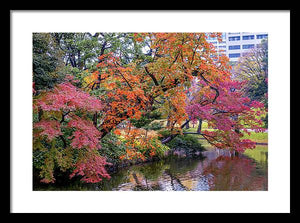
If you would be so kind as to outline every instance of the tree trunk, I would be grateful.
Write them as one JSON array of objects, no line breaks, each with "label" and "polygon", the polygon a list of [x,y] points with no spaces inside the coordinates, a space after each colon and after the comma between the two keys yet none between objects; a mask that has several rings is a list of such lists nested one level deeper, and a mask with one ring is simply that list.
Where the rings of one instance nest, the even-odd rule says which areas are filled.
[{"label": "tree trunk", "polygon": [[[238,120],[238,115],[234,115],[233,117],[232,115],[232,119],[237,122]],[[236,133],[240,133],[240,129],[238,127],[234,126],[235,127],[234,130]]]},{"label": "tree trunk", "polygon": [[202,124],[202,119],[198,119],[199,123],[197,130],[197,133],[200,134],[201,134]]},{"label": "tree trunk", "polygon": [[38,114],[38,120],[41,121],[43,114],[43,110],[41,109],[39,109]]},{"label": "tree trunk", "polygon": [[170,125],[170,120],[168,115],[166,127],[169,127]]},{"label": "tree trunk", "polygon": [[81,54],[79,49],[77,53],[78,59],[78,66],[81,70],[83,67],[83,65],[81,59]]},{"label": "tree trunk", "polygon": [[[185,127],[187,129],[191,128],[190,127],[188,122]],[[187,120],[186,119],[186,121],[187,121]]]},{"label": "tree trunk", "polygon": [[98,115],[97,117],[97,112],[95,112],[93,116],[93,123],[96,128],[97,126],[97,121]]}]

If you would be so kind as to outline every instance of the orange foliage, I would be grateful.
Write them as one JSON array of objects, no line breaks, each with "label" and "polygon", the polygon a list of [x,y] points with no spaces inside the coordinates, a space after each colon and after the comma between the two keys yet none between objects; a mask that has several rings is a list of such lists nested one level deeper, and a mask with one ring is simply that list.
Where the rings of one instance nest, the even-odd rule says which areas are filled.
[{"label": "orange foliage", "polygon": [[[106,54],[99,57],[98,71],[91,74],[89,82],[97,82],[101,76],[101,85],[107,89],[107,94],[102,98],[106,105],[104,113],[102,128],[106,133],[110,131],[123,121],[129,118],[139,119],[142,115],[142,111],[146,112],[151,110],[155,100],[159,98],[165,101],[164,107],[169,115],[171,123],[170,128],[173,129],[189,118],[185,110],[186,100],[186,90],[194,76],[198,76],[205,72],[205,77],[210,84],[217,87],[219,82],[230,78],[230,68],[227,57],[217,57],[215,51],[206,40],[207,35],[204,33],[133,33],[134,40],[138,42],[147,41],[152,51],[152,60],[145,65],[141,66],[134,62],[129,64],[123,65],[118,57],[112,53]],[[202,94],[209,98],[213,98],[213,90],[204,88]],[[128,149],[128,157],[141,156],[144,154]],[[209,35],[220,39],[222,33],[210,33]],[[137,140],[134,134],[137,130],[133,130],[129,134],[133,140]]]}]

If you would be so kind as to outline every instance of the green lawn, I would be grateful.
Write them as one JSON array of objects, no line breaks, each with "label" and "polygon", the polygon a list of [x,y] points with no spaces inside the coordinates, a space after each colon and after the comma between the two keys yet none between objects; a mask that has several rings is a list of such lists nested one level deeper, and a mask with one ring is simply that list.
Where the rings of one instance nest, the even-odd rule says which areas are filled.
[{"label": "green lawn", "polygon": [[268,143],[268,133],[266,132],[261,132],[257,133],[255,132],[251,132],[251,133],[250,137],[248,134],[245,134],[243,137],[243,139],[249,139],[259,143]]}]

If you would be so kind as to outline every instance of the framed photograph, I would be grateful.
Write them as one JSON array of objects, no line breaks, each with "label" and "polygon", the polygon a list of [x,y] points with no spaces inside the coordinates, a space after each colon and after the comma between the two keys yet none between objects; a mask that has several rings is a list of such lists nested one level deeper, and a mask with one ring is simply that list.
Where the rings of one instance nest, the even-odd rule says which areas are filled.
[{"label": "framed photograph", "polygon": [[60,213],[266,213],[290,213],[290,11],[150,11],[100,11],[11,11],[12,146],[11,151],[11,212]]}]

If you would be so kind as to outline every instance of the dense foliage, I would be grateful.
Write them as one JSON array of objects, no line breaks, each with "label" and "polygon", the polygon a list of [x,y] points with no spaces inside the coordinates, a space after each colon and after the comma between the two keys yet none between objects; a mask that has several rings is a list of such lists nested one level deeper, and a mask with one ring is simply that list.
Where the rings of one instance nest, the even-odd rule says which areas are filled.
[{"label": "dense foliage", "polygon": [[[254,142],[242,138],[244,133],[252,134],[247,130],[263,131],[259,117],[263,111],[262,103],[248,99],[241,90],[246,82],[232,80],[231,69],[227,56],[218,56],[213,46],[206,41],[208,36],[221,38],[221,33],[94,33],[55,33],[47,34],[64,55],[60,58],[56,55],[52,57],[64,61],[65,65],[56,74],[63,74],[61,80],[51,79],[47,88],[48,81],[37,81],[44,78],[44,73],[34,72],[33,104],[34,114],[33,132],[34,152],[39,157],[34,157],[34,164],[39,169],[42,182],[55,182],[54,169],[58,168],[62,171],[71,170],[70,178],[79,175],[83,181],[93,183],[110,177],[106,170],[106,166],[117,163],[115,159],[126,160],[146,160],[152,157],[161,157],[170,149],[168,145],[175,139],[172,144],[202,149],[191,136],[182,136],[182,129],[192,120],[205,120],[214,131],[205,131],[201,133],[210,143],[219,148],[243,151],[247,148],[255,148]],[[170,134],[162,136],[156,132],[163,128]],[[166,127],[156,119],[167,119]],[[51,45],[40,44],[45,48],[54,49]],[[59,66],[53,66],[54,71]],[[39,55],[38,50],[33,53]]]},{"label": "dense foliage", "polygon": [[64,76],[63,74],[59,72],[63,65],[62,52],[57,45],[53,36],[48,33],[34,33],[33,36],[33,81],[35,85],[35,90],[41,90],[46,89],[53,88],[55,84],[59,83],[63,80]]}]

